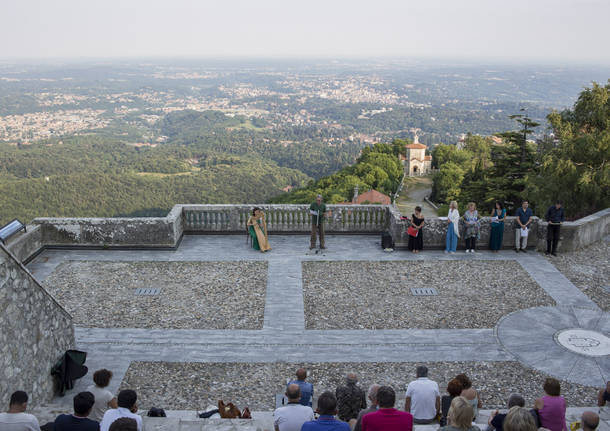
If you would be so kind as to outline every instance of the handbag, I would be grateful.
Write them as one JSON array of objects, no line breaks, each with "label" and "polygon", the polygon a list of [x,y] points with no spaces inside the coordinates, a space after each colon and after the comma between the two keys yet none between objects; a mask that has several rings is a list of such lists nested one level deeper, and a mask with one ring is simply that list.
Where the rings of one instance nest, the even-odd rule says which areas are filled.
[{"label": "handbag", "polygon": [[413,237],[417,237],[418,235],[419,230],[412,226],[409,226],[407,230],[408,235],[412,236]]}]

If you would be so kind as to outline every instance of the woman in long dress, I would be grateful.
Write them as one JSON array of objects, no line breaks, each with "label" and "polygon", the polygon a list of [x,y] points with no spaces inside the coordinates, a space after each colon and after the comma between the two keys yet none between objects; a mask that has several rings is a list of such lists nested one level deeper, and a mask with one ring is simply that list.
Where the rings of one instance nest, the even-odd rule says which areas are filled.
[{"label": "woman in long dress", "polygon": [[506,216],[506,209],[504,209],[501,202],[496,202],[495,207],[492,213],[491,225],[490,242],[490,248],[493,252],[497,252],[501,249],[503,240],[504,225],[504,221]]},{"label": "woman in long dress", "polygon": [[262,253],[272,249],[271,248],[268,241],[268,236],[265,218],[265,214],[258,208],[254,208],[251,216],[248,218],[247,223],[248,232],[252,240],[252,247],[256,250],[260,250]]},{"label": "woman in long dress", "polygon": [[423,248],[423,232],[422,228],[424,224],[424,217],[421,212],[421,207],[416,205],[414,214],[412,214],[411,222],[411,226],[417,229],[417,235],[418,236],[414,237],[409,234],[408,247],[413,253],[419,253]]}]

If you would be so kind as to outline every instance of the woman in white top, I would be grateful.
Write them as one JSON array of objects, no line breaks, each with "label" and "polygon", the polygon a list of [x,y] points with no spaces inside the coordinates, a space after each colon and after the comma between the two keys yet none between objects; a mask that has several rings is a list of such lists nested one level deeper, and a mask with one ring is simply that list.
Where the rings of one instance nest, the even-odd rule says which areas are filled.
[{"label": "woman in white top", "polygon": [[459,235],[459,223],[460,215],[458,210],[458,206],[456,201],[451,201],[450,203],[448,215],[448,225],[446,237],[446,246],[445,253],[455,253],[457,246]]},{"label": "woman in white top", "polygon": [[86,389],[93,394],[95,399],[95,403],[89,416],[90,419],[100,422],[105,412],[109,408],[115,409],[118,407],[117,402],[117,398],[109,391],[106,388],[109,384],[112,377],[112,372],[106,369],[99,369],[93,375],[94,385],[91,385]]}]

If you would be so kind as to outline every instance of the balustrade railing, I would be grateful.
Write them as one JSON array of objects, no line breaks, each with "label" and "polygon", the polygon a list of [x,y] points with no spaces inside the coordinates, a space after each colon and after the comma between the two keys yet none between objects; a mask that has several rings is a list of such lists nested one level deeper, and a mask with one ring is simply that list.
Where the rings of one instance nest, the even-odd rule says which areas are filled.
[{"label": "balustrade railing", "polygon": [[[186,205],[182,207],[183,227],[185,232],[232,232],[245,231],[247,219],[252,213],[253,205]],[[325,222],[325,229],[329,232],[352,232],[377,233],[387,229],[389,221],[388,207],[381,205],[326,205],[330,213]],[[309,232],[311,224],[309,210],[309,205],[258,205],[265,213],[268,232]]]}]

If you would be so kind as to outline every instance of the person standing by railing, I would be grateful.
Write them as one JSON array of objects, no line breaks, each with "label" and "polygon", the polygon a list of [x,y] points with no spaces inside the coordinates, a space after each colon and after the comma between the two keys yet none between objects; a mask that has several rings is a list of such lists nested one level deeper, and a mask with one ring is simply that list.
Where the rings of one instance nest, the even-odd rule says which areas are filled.
[{"label": "person standing by railing", "polygon": [[504,226],[504,222],[506,215],[506,209],[503,208],[503,204],[496,200],[494,209],[491,216],[491,222],[490,243],[489,247],[493,252],[497,252],[501,249],[503,240]]},{"label": "person standing by railing", "polygon": [[310,245],[310,249],[314,249],[316,245],[316,236],[319,235],[320,249],[325,249],[324,220],[327,213],[326,205],[322,201],[322,196],[318,194],[315,201],[310,205],[310,211],[312,227],[311,234]]},{"label": "person standing by railing", "polygon": [[546,255],[552,254],[555,257],[560,236],[560,229],[563,222],[564,222],[565,216],[561,201],[557,201],[555,204],[549,207],[545,215],[545,219],[548,223],[547,230],[547,246]]},{"label": "person standing by railing", "polygon": [[516,213],[515,226],[515,251],[518,252],[520,251],[526,253],[527,244],[529,233],[529,226],[533,220],[533,213],[531,209],[527,200],[524,200],[521,207],[517,209]]},{"label": "person standing by railing", "polygon": [[459,236],[459,225],[458,225],[460,217],[457,202],[452,200],[450,203],[447,219],[448,222],[446,238],[446,246],[445,253],[455,253]]}]

